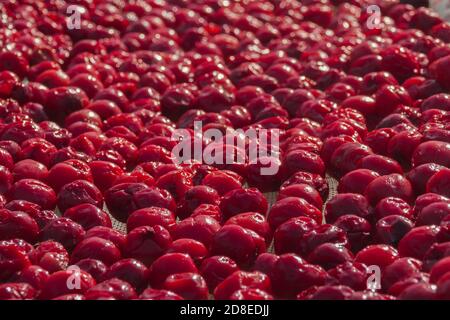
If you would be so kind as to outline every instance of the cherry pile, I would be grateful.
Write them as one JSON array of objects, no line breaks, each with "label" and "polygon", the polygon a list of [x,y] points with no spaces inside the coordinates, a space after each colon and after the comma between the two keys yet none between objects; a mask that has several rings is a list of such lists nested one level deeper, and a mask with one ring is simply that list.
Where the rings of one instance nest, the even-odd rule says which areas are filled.
[{"label": "cherry pile", "polygon": [[[375,1],[381,7],[381,23],[373,29],[366,7],[374,1],[308,0],[192,0],[9,0],[0,4],[0,299],[450,299],[450,25],[428,9],[387,1]],[[201,121],[204,129],[280,129],[280,156],[269,159],[281,165],[276,175],[261,175],[262,163],[207,165],[196,161],[175,165],[172,151],[176,144],[171,135],[177,127],[186,129],[207,145],[212,142],[194,135],[194,121]],[[378,287],[367,287],[374,267],[381,271]],[[329,196],[329,175],[338,181],[338,194]],[[276,202],[270,207],[264,192],[277,192]],[[113,227],[114,219],[127,225],[125,233]]]}]

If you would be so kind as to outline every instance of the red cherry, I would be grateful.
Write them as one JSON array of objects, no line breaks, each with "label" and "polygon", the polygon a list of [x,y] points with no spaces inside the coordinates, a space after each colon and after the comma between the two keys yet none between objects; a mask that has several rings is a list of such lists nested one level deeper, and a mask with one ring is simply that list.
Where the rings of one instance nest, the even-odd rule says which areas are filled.
[{"label": "red cherry", "polygon": [[44,209],[54,209],[56,205],[56,197],[55,193],[51,187],[40,181],[32,179],[23,179],[16,182],[13,186],[11,190],[11,198],[17,200],[26,200],[39,205]]},{"label": "red cherry", "polygon": [[[239,264],[251,264],[259,254],[266,251],[266,247],[264,239],[255,232],[237,225],[225,225],[214,236],[211,246],[211,253],[215,255],[223,255],[228,256],[234,260]],[[236,243],[240,243],[238,250],[236,250]]]},{"label": "red cherry", "polygon": [[375,179],[368,185],[365,191],[365,194],[369,201],[372,205],[376,205],[379,201],[386,197],[392,196],[397,197],[406,201],[410,203],[413,197],[413,192],[411,184],[407,179],[402,176],[398,174],[389,174],[391,175],[382,176]]},{"label": "red cherry", "polygon": [[145,226],[136,228],[127,234],[124,248],[126,256],[142,261],[144,264],[149,265],[166,251],[172,241],[169,232],[161,226],[157,225],[153,227]]},{"label": "red cherry", "polygon": [[440,228],[436,226],[422,226],[414,228],[405,235],[401,240],[398,245],[399,253],[403,256],[408,256],[413,257],[419,259],[423,258],[427,251],[436,240],[436,236]]},{"label": "red cherry", "polygon": [[63,186],[59,192],[57,201],[58,207],[61,211],[65,211],[70,208],[71,208],[80,204],[87,203],[94,205],[100,208],[103,207],[103,197],[100,191],[91,183],[84,180],[76,180]]},{"label": "red cherry", "polygon": [[356,255],[355,260],[357,262],[366,264],[368,266],[374,265],[379,267],[382,270],[395,261],[398,257],[398,253],[396,249],[388,245],[383,245],[370,245],[363,249]]},{"label": "red cherry", "polygon": [[118,248],[110,241],[97,237],[91,237],[83,240],[77,244],[72,253],[71,258],[71,263],[75,263],[83,259],[89,258],[93,258],[101,261],[108,266],[120,259],[121,254]]},{"label": "red cherry", "polygon": [[108,268],[102,261],[96,259],[86,258],[87,259],[82,259],[75,264],[77,266],[82,270],[83,270],[91,275],[96,281],[97,282],[101,281],[106,272],[107,272]]},{"label": "red cherry", "polygon": [[[42,290],[39,296],[42,299],[51,299],[62,295],[69,294],[85,293],[89,288],[93,287],[96,283],[94,279],[86,272],[81,270],[80,271],[76,270],[71,271],[67,270],[63,271],[58,271],[54,273],[49,277]],[[73,286],[67,284],[71,284],[71,278],[78,277],[80,286]],[[75,281],[72,280],[74,284]]]},{"label": "red cherry", "polygon": [[308,264],[299,257],[294,254],[285,254],[280,256],[280,259],[276,262],[271,279],[272,281],[274,292],[281,297],[292,297],[298,294],[298,293],[315,285],[321,285],[325,283],[326,273],[322,268],[314,265]]},{"label": "red cherry", "polygon": [[145,265],[138,261],[133,259],[123,259],[113,263],[110,267],[105,273],[103,277],[105,279],[110,279],[117,278],[121,280],[126,281],[134,287],[136,291],[140,292],[147,285],[148,279],[148,270]]},{"label": "red cherry", "polygon": [[197,268],[193,261],[187,254],[179,253],[168,253],[163,255],[154,261],[149,270],[149,278],[150,284],[154,287],[161,287],[164,283],[168,276],[179,273],[186,273],[190,272],[197,273]]},{"label": "red cherry", "polygon": [[86,300],[102,300],[104,299],[109,300],[113,299],[122,300],[129,300],[137,298],[137,294],[133,288],[130,284],[122,280],[114,278],[102,282],[90,288],[85,292],[85,296]]},{"label": "red cherry", "polygon": [[259,289],[267,292],[271,292],[271,283],[270,278],[266,275],[258,271],[252,272],[236,271],[230,275],[216,287],[214,291],[214,295],[215,299],[220,300],[225,300],[230,298],[232,294],[238,290],[243,289]]}]

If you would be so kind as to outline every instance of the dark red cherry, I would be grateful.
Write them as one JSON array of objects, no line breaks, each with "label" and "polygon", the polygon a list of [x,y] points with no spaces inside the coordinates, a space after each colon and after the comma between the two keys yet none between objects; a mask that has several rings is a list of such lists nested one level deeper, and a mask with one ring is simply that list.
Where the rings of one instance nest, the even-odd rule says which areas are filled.
[{"label": "dark red cherry", "polygon": [[316,285],[324,285],[327,275],[327,274],[321,267],[309,264],[308,264],[298,256],[294,254],[285,254],[280,256],[274,267],[271,278],[274,292],[281,297],[294,297],[300,292]]},{"label": "dark red cherry", "polygon": [[214,298],[218,300],[225,300],[230,299],[231,295],[238,290],[243,289],[258,289],[263,290],[267,292],[271,292],[271,282],[270,278],[266,275],[257,271],[253,272],[237,271],[230,275],[215,288],[214,293]]},{"label": "dark red cherry", "polygon": [[370,245],[359,251],[355,258],[355,262],[363,263],[368,266],[372,266],[373,265],[378,266],[382,270],[398,259],[399,255],[396,249],[388,245],[379,244],[377,245]]},{"label": "dark red cherry", "polygon": [[365,191],[365,194],[368,199],[371,205],[375,205],[381,200],[386,197],[397,197],[406,201],[406,202],[410,203],[413,197],[413,192],[411,184],[407,179],[402,176],[398,174],[391,174],[376,178],[368,185]]},{"label": "dark red cherry", "polygon": [[376,236],[379,242],[390,245],[397,245],[404,235],[408,233],[414,226],[410,219],[404,216],[400,215],[389,215],[380,219],[376,224]]},{"label": "dark red cherry", "polygon": [[413,257],[419,259],[423,259],[426,253],[433,243],[436,242],[436,236],[439,231],[439,227],[433,225],[431,226],[423,226],[414,228],[405,235],[400,241],[398,246],[399,252],[402,256],[408,256]]},{"label": "dark red cherry", "polygon": [[162,226],[157,225],[153,227],[145,226],[136,228],[129,233],[127,235],[124,249],[126,256],[142,261],[144,264],[149,265],[166,251],[172,242],[169,232]]},{"label": "dark red cherry", "polygon": [[168,253],[163,255],[154,261],[149,270],[149,280],[152,287],[158,288],[162,286],[168,276],[179,273],[193,272],[197,272],[197,268],[194,262],[191,257],[186,254],[180,253]]}]

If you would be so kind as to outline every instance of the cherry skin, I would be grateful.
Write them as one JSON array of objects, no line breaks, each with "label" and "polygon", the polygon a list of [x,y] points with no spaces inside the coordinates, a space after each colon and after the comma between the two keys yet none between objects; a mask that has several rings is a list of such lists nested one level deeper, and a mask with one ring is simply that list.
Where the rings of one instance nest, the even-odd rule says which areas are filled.
[{"label": "cherry skin", "polygon": [[10,153],[6,150],[2,148],[0,148],[0,165],[4,166],[5,167],[9,170],[11,170],[14,166],[13,158]]},{"label": "cherry skin", "polygon": [[394,284],[399,281],[404,280],[417,274],[420,272],[422,264],[419,260],[407,257],[403,257],[405,258],[400,258],[395,261],[384,269],[382,275],[382,285],[383,289],[387,291]]},{"label": "cherry skin", "polygon": [[[228,256],[234,260],[240,265],[251,264],[259,254],[266,251],[266,247],[264,239],[256,233],[250,230],[237,225],[225,225],[214,236],[211,246],[211,254]],[[240,243],[239,250],[236,250],[236,243]]]},{"label": "cherry skin", "polygon": [[117,178],[123,174],[122,168],[118,165],[114,163],[106,161],[93,161],[89,163],[89,165],[93,178],[94,183],[100,191],[104,192],[112,186]]},{"label": "cherry skin", "polygon": [[75,263],[83,259],[89,258],[93,258],[101,261],[108,266],[119,260],[121,256],[119,249],[111,241],[107,240],[97,237],[90,237],[92,238],[87,238],[78,243],[74,249],[71,256],[71,264]]},{"label": "cherry skin", "polygon": [[85,163],[78,160],[73,159],[61,162],[55,165],[49,170],[48,181],[52,188],[57,192],[66,184],[72,182],[76,180],[85,180],[91,182],[93,181],[92,175],[89,166]]},{"label": "cherry skin", "polygon": [[[387,154],[391,157],[395,159],[404,165],[409,165],[411,161],[410,160],[414,157],[414,153],[416,149],[420,144],[424,136],[419,132],[406,128],[406,129],[396,134],[389,140],[387,150]],[[401,125],[397,125],[401,128]]]},{"label": "cherry skin", "polygon": [[286,154],[284,158],[283,167],[282,169],[288,177],[298,171],[305,171],[317,174],[323,175],[325,171],[325,166],[321,158],[316,154],[303,150],[293,150]]},{"label": "cherry skin", "polygon": [[46,140],[39,138],[32,138],[28,139],[21,144],[22,153],[24,158],[27,158],[38,161],[47,166],[49,165],[53,154],[57,151],[56,147],[51,143]]},{"label": "cherry skin", "polygon": [[404,289],[398,297],[399,300],[432,300],[436,299],[436,293],[437,289],[435,285],[424,283],[419,283],[417,284],[413,284]]},{"label": "cherry skin", "polygon": [[328,197],[329,189],[328,185],[325,179],[319,175],[307,172],[301,171],[297,172],[288,179],[282,184],[280,188],[281,190],[290,185],[295,184],[301,184],[299,183],[307,184],[315,188],[321,195],[323,200]]},{"label": "cherry skin", "polygon": [[431,225],[439,225],[444,218],[450,215],[450,203],[444,202],[435,202],[423,208],[420,212],[417,217],[416,226]]},{"label": "cherry skin", "polygon": [[330,283],[339,283],[343,285],[347,286],[355,290],[363,290],[367,289],[367,279],[370,274],[369,273],[366,265],[356,262],[345,262],[342,264],[338,265],[334,268],[327,271],[331,277]]},{"label": "cherry skin", "polygon": [[278,261],[279,257],[278,255],[271,253],[261,253],[255,261],[253,268],[255,271],[259,271],[268,275],[271,275],[272,272],[276,262]]},{"label": "cherry skin", "polygon": [[322,214],[317,208],[310,204],[305,200],[301,198],[292,197],[288,197],[278,201],[274,204],[269,212],[268,217],[268,221],[273,230],[275,229],[283,223],[291,218],[300,216],[304,216],[309,217],[313,219],[319,223],[322,221]]},{"label": "cherry skin", "polygon": [[450,167],[450,160],[448,160],[450,155],[450,144],[445,142],[437,141],[428,141],[420,144],[414,151],[411,162],[413,167],[419,166],[419,165],[427,163],[435,163],[446,167]]},{"label": "cherry skin", "polygon": [[85,292],[85,296],[86,300],[102,300],[104,299],[109,300],[113,299],[120,300],[129,300],[137,298],[137,295],[134,289],[128,282],[115,278],[101,282],[90,288]]},{"label": "cherry skin", "polygon": [[435,283],[439,282],[439,281],[446,273],[450,272],[450,257],[446,257],[439,261],[431,268],[430,273],[430,282]]},{"label": "cherry skin", "polygon": [[340,135],[338,136],[334,136],[325,138],[323,144],[320,155],[324,162],[328,165],[330,164],[331,158],[335,150],[342,145],[348,142],[355,142],[357,138],[347,135]]},{"label": "cherry skin", "polygon": [[239,269],[237,265],[231,258],[224,256],[212,256],[204,259],[201,265],[199,270],[201,275],[202,275],[211,291],[215,289],[217,286],[219,284],[230,275]]},{"label": "cherry skin", "polygon": [[72,220],[78,223],[86,230],[88,230],[96,226],[112,227],[111,219],[108,214],[96,206],[88,203],[84,203],[70,208],[64,212],[63,216]]},{"label": "cherry skin", "polygon": [[360,251],[358,253],[355,258],[356,263],[357,262],[366,264],[367,266],[374,265],[378,266],[382,270],[392,263],[397,259],[398,259],[399,255],[396,249],[388,245],[378,244],[380,245],[371,245],[366,247]]},{"label": "cherry skin", "polygon": [[434,193],[439,194],[446,197],[450,197],[450,192],[448,192],[448,179],[450,176],[450,169],[444,168],[442,168],[437,172],[430,177],[426,185],[426,191]]},{"label": "cherry skin", "polygon": [[84,92],[80,89],[75,87],[62,87],[58,88],[54,88],[48,91],[47,98],[46,113],[50,115],[52,119],[58,122],[63,122],[66,116],[72,112],[83,108],[87,106],[88,102],[88,98]]},{"label": "cherry skin", "polygon": [[139,300],[183,300],[183,298],[173,292],[165,290],[160,290],[149,288],[147,288],[147,289],[143,291],[141,295],[139,296]]},{"label": "cherry skin", "polygon": [[86,108],[93,111],[99,115],[100,117],[105,119],[109,117],[120,113],[121,111],[117,104],[112,101],[99,99],[94,101],[89,104]]},{"label": "cherry skin", "polygon": [[11,198],[17,200],[26,200],[39,205],[44,209],[54,209],[56,205],[56,197],[55,193],[52,188],[47,185],[39,180],[29,179],[23,179],[16,182],[13,186],[11,190]]},{"label": "cherry skin", "polygon": [[436,202],[449,202],[450,200],[450,199],[447,198],[443,196],[433,193],[426,193],[417,197],[415,202],[414,209],[414,216],[416,216],[417,217],[424,208],[429,205]]},{"label": "cherry skin", "polygon": [[85,232],[82,226],[71,220],[63,217],[51,221],[41,230],[40,237],[42,241],[49,240],[51,239],[60,242],[66,249],[70,250],[74,248],[77,243],[81,241],[85,234]]},{"label": "cherry skin", "polygon": [[432,109],[439,109],[446,110],[448,111],[450,107],[449,103],[450,101],[449,100],[450,96],[449,95],[444,93],[440,93],[440,94],[433,95],[424,100],[421,104],[421,110],[424,111]]},{"label": "cherry skin", "polygon": [[377,172],[367,169],[358,169],[348,173],[342,177],[339,181],[338,189],[339,193],[354,193],[363,194],[366,186],[376,178],[380,176]]},{"label": "cherry skin", "polygon": [[445,167],[432,163],[425,163],[414,168],[408,172],[407,176],[413,186],[415,193],[420,194],[425,193],[426,189],[427,183],[432,176],[439,171]]},{"label": "cherry skin", "polygon": [[203,300],[208,298],[208,288],[206,283],[204,279],[199,274],[195,273],[176,273],[178,274],[173,274],[166,278],[163,286],[166,290],[171,291],[181,296],[185,299],[194,300]]},{"label": "cherry skin", "polygon": [[204,244],[198,241],[191,239],[184,238],[173,241],[173,242],[167,251],[169,253],[176,252],[185,253],[189,255],[193,259],[197,262],[202,261],[208,254],[208,249],[204,245]]},{"label": "cherry skin", "polygon": [[[0,148],[5,150],[8,152],[3,154],[6,155],[8,153],[10,154],[14,162],[18,162],[21,158],[22,157],[21,148],[19,144],[13,141],[9,140],[3,140],[5,141],[0,141]],[[8,162],[11,166],[12,163],[8,161]]]},{"label": "cherry skin", "polygon": [[41,242],[35,249],[35,250],[29,253],[29,257],[31,262],[35,265],[39,266],[51,273],[62,270],[64,270],[67,268],[69,261],[69,255],[66,249],[58,242],[50,240]]},{"label": "cherry skin", "polygon": [[241,213],[248,212],[257,212],[265,216],[268,208],[268,204],[266,199],[262,193],[258,189],[254,188],[250,188],[248,189],[236,189],[229,192],[225,194],[222,198],[220,202],[220,206],[224,219],[228,219]]},{"label": "cherry skin", "polygon": [[146,184],[140,183],[120,183],[107,190],[105,194],[105,202],[111,214],[117,219],[124,223],[131,213],[140,208],[153,206],[162,207],[173,211],[175,208],[175,203],[172,197],[168,191],[155,188],[149,188]]},{"label": "cherry skin", "polygon": [[386,216],[393,215],[397,215],[404,216],[411,219],[412,214],[412,210],[409,204],[403,200],[399,198],[392,197],[388,197],[379,201],[374,210],[375,218],[378,220]]},{"label": "cherry skin", "polygon": [[179,273],[183,273],[190,272],[197,273],[197,268],[194,262],[191,257],[186,254],[180,253],[166,253],[154,261],[149,270],[148,278],[151,286],[155,288],[159,288],[163,286],[164,282],[168,276]]},{"label": "cherry skin", "polygon": [[396,296],[400,295],[400,293],[408,287],[415,284],[420,283],[429,283],[429,275],[430,274],[421,272],[419,273],[413,274],[413,275],[403,280],[398,281],[391,286],[388,291],[392,295]]},{"label": "cherry skin", "polygon": [[167,209],[158,207],[151,207],[149,208],[145,208],[139,209],[135,211],[128,217],[127,222],[127,230],[130,231],[138,227],[143,226],[151,226],[160,225],[164,227],[169,230],[176,223],[176,219],[174,213]]},{"label": "cherry skin", "polygon": [[385,175],[395,173],[399,173],[399,174],[403,173],[402,167],[396,161],[384,156],[378,155],[370,155],[361,159],[360,166],[362,168],[371,170],[376,172],[381,175]]},{"label": "cherry skin", "polygon": [[407,217],[400,215],[389,215],[380,219],[376,224],[376,235],[378,240],[382,243],[390,245],[396,246],[406,233],[407,234],[413,227],[413,223]]},{"label": "cherry skin", "polygon": [[375,153],[385,155],[387,154],[386,146],[389,142],[396,134],[396,132],[391,128],[380,128],[382,129],[377,129],[372,131],[368,133],[364,140],[364,141]]},{"label": "cherry skin", "polygon": [[334,225],[328,224],[325,224],[317,226],[303,236],[302,241],[300,245],[301,251],[303,256],[307,257],[313,250],[319,246],[324,243],[333,243],[343,247],[349,247],[348,240],[345,231]]},{"label": "cherry skin", "polygon": [[0,264],[1,269],[0,276],[1,281],[7,281],[13,274],[26,268],[31,265],[30,261],[26,253],[18,246],[10,242],[10,243],[2,241],[0,244],[0,252],[3,258]]},{"label": "cherry skin", "polygon": [[157,225],[153,227],[144,226],[136,228],[129,233],[127,235],[124,249],[127,256],[142,261],[144,264],[149,265],[166,251],[172,242],[169,232],[162,226]]},{"label": "cherry skin", "polygon": [[41,163],[31,159],[26,159],[16,163],[12,171],[13,176],[15,181],[18,181],[22,179],[33,179],[42,181],[46,181],[48,174],[48,170],[46,166]]},{"label": "cherry skin", "polygon": [[256,289],[242,289],[236,291],[231,295],[229,299],[232,300],[274,300],[274,297],[266,292],[262,290]]},{"label": "cherry skin", "polygon": [[368,146],[355,142],[349,142],[342,145],[335,150],[332,155],[330,161],[334,168],[336,168],[338,174],[345,174],[356,169],[358,169],[359,161],[366,156],[373,154],[371,150]]},{"label": "cherry skin", "polygon": [[[51,299],[62,295],[69,294],[85,293],[89,289],[93,287],[96,283],[94,279],[86,272],[81,270],[79,271],[73,271],[66,270],[62,271],[58,271],[52,274],[48,279],[39,295],[40,299]],[[67,284],[74,275],[79,276],[80,282],[79,280],[80,286],[68,287]]]},{"label": "cherry skin", "polygon": [[277,199],[278,200],[289,197],[295,197],[302,198],[313,205],[320,210],[323,205],[323,201],[318,191],[313,187],[309,185],[305,184],[295,184],[288,186],[279,192]]},{"label": "cherry skin", "polygon": [[148,280],[148,270],[144,264],[134,259],[123,259],[113,263],[103,276],[103,279],[108,279],[117,278],[127,282],[133,286],[137,292],[141,292],[147,284]]},{"label": "cherry skin", "polygon": [[91,183],[84,180],[76,180],[63,186],[59,191],[57,201],[58,207],[61,211],[65,211],[68,209],[84,203],[88,203],[100,208],[103,207],[103,197],[100,191],[95,185]]},{"label": "cherry skin", "polygon": [[108,240],[112,242],[123,252],[123,251],[125,247],[126,239],[126,235],[119,231],[112,228],[101,226],[95,226],[87,231],[85,234],[84,238],[97,237],[102,238],[106,240]]},{"label": "cherry skin", "polygon": [[447,274],[443,275],[437,284],[437,295],[438,299],[447,299],[448,301],[449,296],[450,274],[450,273],[445,273]]},{"label": "cherry skin", "polygon": [[82,259],[75,264],[77,266],[82,270],[83,270],[88,273],[95,279],[97,283],[101,281],[106,272],[107,272],[108,268],[102,261],[95,259],[89,258],[85,258],[87,259]]},{"label": "cherry skin", "polygon": [[20,283],[27,283],[33,287],[39,290],[43,287],[49,276],[49,272],[42,268],[35,265],[31,265],[16,273],[13,277],[14,281]]},{"label": "cherry skin", "polygon": [[442,68],[444,68],[448,67],[450,60],[447,55],[433,62],[429,67],[429,69],[434,78],[438,81],[441,86],[448,88],[448,75],[446,75]]},{"label": "cherry skin", "polygon": [[281,297],[286,297],[286,298],[295,296],[300,292],[309,288],[315,285],[321,285],[325,283],[327,273],[320,267],[306,263],[303,259],[294,254],[285,254],[280,256],[274,267],[271,278],[274,292]]},{"label": "cherry skin", "polygon": [[259,289],[267,292],[271,292],[271,282],[270,278],[266,275],[258,271],[252,272],[236,271],[230,275],[217,286],[214,291],[214,295],[215,299],[220,300],[225,300],[230,298],[232,294],[238,290],[243,289]]},{"label": "cherry skin", "polygon": [[369,205],[365,197],[359,194],[344,193],[340,193],[330,200],[327,204],[325,210],[325,217],[328,222],[332,222],[336,221],[339,217],[343,215],[352,214],[365,218],[369,217],[370,211]]},{"label": "cherry skin", "polygon": [[240,181],[231,175],[226,172],[220,171],[215,171],[208,174],[203,178],[202,183],[204,185],[211,187],[217,191],[221,196],[232,190],[236,189],[240,189],[242,187]]},{"label": "cherry skin", "polygon": [[353,252],[358,252],[362,248],[363,248],[370,242],[371,238],[371,226],[369,222],[364,218],[354,215],[343,215],[336,220],[335,225],[339,228],[345,231],[351,248]]},{"label": "cherry skin", "polygon": [[446,257],[450,256],[450,246],[449,242],[445,242],[441,243],[436,243],[432,245],[426,253],[423,260],[423,270],[428,272],[437,262]]},{"label": "cherry skin", "polygon": [[275,252],[278,254],[293,252],[299,254],[301,253],[301,242],[304,235],[318,226],[317,222],[309,217],[305,217],[301,216],[292,218],[283,223],[278,227],[274,233],[274,244]]},{"label": "cherry skin", "polygon": [[439,227],[435,226],[423,226],[414,228],[405,235],[400,241],[398,246],[399,252],[402,256],[408,256],[413,257],[419,259],[423,258],[427,251],[436,240],[436,236],[439,231]]},{"label": "cherry skin", "polygon": [[206,186],[198,185],[200,186],[195,186],[186,192],[184,198],[177,209],[177,215],[181,218],[185,218],[189,216],[199,205],[204,204],[218,205],[220,200],[216,190],[210,187]]},{"label": "cherry skin", "polygon": [[257,233],[257,234],[265,239],[266,243],[270,243],[272,236],[272,232],[268,223],[263,215],[259,213],[255,212],[247,212],[236,215],[232,217],[226,221],[225,225],[233,224],[238,225],[253,231]]},{"label": "cherry skin", "polygon": [[331,243],[324,243],[317,246],[309,255],[307,259],[311,264],[318,265],[326,270],[331,269],[335,267],[340,264],[353,260],[353,255],[348,249],[343,246],[339,244]]},{"label": "cherry skin", "polygon": [[404,200],[409,203],[410,203],[413,197],[413,192],[411,184],[407,179],[402,176],[398,174],[391,174],[376,178],[368,185],[365,191],[365,194],[368,199],[371,205],[375,205],[381,200],[386,197],[397,197]]},{"label": "cherry skin", "polygon": [[12,211],[5,209],[0,209],[0,240],[9,240],[15,238],[19,238],[29,242],[33,243],[38,239],[39,228],[37,224],[34,219],[27,214],[19,211]]},{"label": "cherry skin", "polygon": [[172,227],[171,234],[174,239],[187,238],[193,239],[198,241],[202,243],[207,247],[209,247],[213,240],[215,234],[220,230],[220,225],[217,220],[210,216],[201,214],[186,219],[181,221]]},{"label": "cherry skin", "polygon": [[37,290],[34,287],[27,283],[4,283],[0,285],[0,300],[30,300],[35,299],[38,294]]}]

